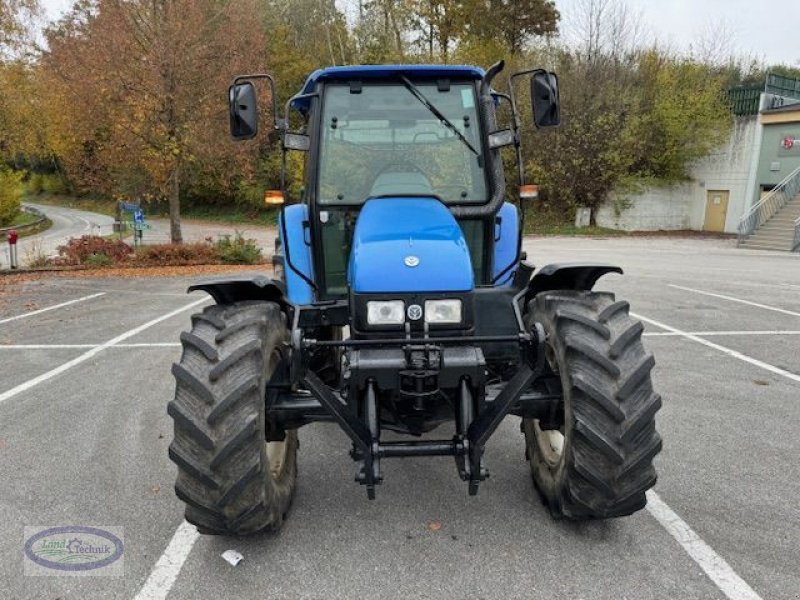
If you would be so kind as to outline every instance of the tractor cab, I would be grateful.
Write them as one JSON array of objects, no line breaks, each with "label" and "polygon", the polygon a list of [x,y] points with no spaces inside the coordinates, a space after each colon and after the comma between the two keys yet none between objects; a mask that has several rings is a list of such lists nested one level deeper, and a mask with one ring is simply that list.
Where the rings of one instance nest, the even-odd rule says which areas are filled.
[{"label": "tractor cab", "polygon": [[[506,145],[518,145],[518,123],[513,96],[493,91],[490,82],[503,66],[501,62],[487,71],[473,66],[402,65],[331,67],[311,73],[300,92],[288,101],[286,118],[276,126],[281,129],[284,151],[297,149],[306,152],[303,195],[299,202],[282,208],[279,226],[280,239],[277,263],[283,269],[290,299],[299,304],[346,298],[351,294],[405,292],[467,292],[478,286],[509,285],[520,259],[520,209],[506,200],[506,188],[499,150]],[[254,135],[256,129],[248,124],[248,108],[255,105],[252,84],[243,81],[231,87],[233,137]],[[546,97],[548,104],[539,108],[539,124],[554,125],[559,121],[556,76],[541,70],[514,75],[532,74],[540,98]],[[514,122],[509,130],[497,128],[496,109],[504,99],[510,103]],[[290,110],[302,115],[302,133],[289,133],[286,127]]]}]

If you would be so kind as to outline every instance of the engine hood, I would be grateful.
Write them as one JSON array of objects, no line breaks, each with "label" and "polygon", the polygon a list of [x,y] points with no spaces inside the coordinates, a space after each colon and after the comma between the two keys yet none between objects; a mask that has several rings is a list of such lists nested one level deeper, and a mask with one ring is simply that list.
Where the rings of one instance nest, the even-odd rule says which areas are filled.
[{"label": "engine hood", "polygon": [[460,227],[447,207],[436,198],[414,197],[381,198],[370,199],[364,204],[356,223],[347,276],[351,289],[356,293],[411,292],[463,292],[472,290],[474,286],[473,271],[467,245]]}]

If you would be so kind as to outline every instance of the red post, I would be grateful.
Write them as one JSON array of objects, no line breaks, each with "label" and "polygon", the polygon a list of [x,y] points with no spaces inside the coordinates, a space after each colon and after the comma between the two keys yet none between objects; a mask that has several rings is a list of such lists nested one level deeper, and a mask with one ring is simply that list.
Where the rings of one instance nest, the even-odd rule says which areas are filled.
[{"label": "red post", "polygon": [[10,248],[10,260],[12,269],[18,269],[17,250],[18,232],[12,229],[8,232],[7,237]]}]

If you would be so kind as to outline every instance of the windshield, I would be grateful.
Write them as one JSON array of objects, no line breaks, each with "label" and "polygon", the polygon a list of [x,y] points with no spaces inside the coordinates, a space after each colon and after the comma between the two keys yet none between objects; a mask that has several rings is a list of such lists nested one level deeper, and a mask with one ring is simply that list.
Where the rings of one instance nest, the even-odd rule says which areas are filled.
[{"label": "windshield", "polygon": [[438,111],[459,132],[454,131],[404,85],[399,84],[363,85],[359,93],[351,93],[351,85],[328,85],[325,90],[322,122],[318,203],[323,204],[360,204],[370,197],[389,195],[436,195],[447,203],[483,203],[487,201],[486,179],[481,154],[480,131],[474,87],[471,83],[453,84],[441,92],[437,83],[418,83],[414,85]]}]

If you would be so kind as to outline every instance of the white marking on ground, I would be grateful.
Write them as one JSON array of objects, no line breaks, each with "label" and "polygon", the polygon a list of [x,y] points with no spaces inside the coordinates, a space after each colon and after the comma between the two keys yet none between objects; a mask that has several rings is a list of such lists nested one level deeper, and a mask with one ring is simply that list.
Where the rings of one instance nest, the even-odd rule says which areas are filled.
[{"label": "white marking on ground", "polygon": [[99,344],[13,344],[0,345],[0,350],[38,350],[51,349],[55,350],[66,349],[90,349],[99,347]]},{"label": "white marking on ground", "polygon": [[100,292],[58,304],[15,316],[3,319],[0,319],[0,324],[22,319],[50,311],[78,303],[105,295],[105,292]]},{"label": "white marking on ground", "polygon": [[[800,335],[800,331],[794,330],[746,330],[742,331],[711,331],[685,332],[689,335],[700,336],[742,336],[793,335]],[[646,332],[642,334],[643,336],[664,337],[672,337],[684,335],[679,333],[668,331],[663,332]]]},{"label": "white marking on ground", "polygon": [[163,553],[159,558],[145,583],[133,600],[164,600],[174,584],[185,562],[195,543],[200,536],[195,527],[184,520],[177,529]]},{"label": "white marking on ground", "polygon": [[717,298],[760,308],[788,315],[800,317],[800,312],[793,311],[750,301],[730,296],[682,286],[672,284],[668,284],[669,287]]},{"label": "white marking on ground", "polygon": [[633,313],[629,313],[634,317],[642,321],[646,322],[690,340],[721,352],[735,358],[794,381],[800,382],[800,375],[795,374],[737,351],[704,339],[694,334],[680,330],[655,320]]},{"label": "white marking on ground", "polygon": [[[5,345],[0,345],[0,350],[30,350],[71,349],[86,349],[97,348],[105,344],[7,344]],[[121,348],[125,349],[138,348],[164,348],[181,347],[181,343],[166,342],[162,343],[139,343],[117,344],[106,347],[110,348]]]},{"label": "white marking on ground", "polygon": [[647,511],[665,528],[724,594],[731,600],[761,600],[760,596],[734,571],[732,567],[692,530],[690,526],[679,517],[653,490],[648,490],[647,495]]},{"label": "white marking on ground", "polygon": [[208,298],[202,298],[180,308],[179,308],[128,331],[108,341],[93,348],[73,359],[49,371],[0,394],[0,403],[32,388],[88,360],[104,350],[114,346],[138,334],[159,323],[208,301]]}]

